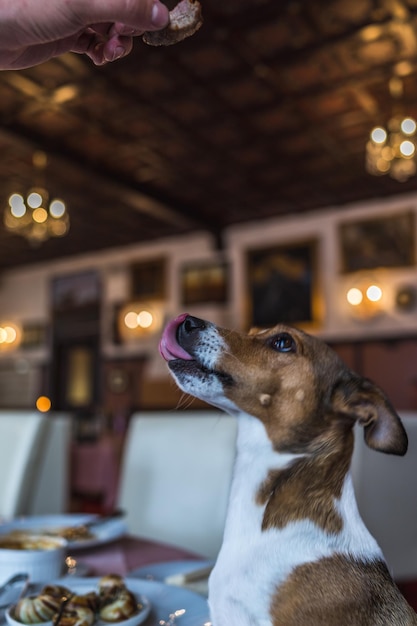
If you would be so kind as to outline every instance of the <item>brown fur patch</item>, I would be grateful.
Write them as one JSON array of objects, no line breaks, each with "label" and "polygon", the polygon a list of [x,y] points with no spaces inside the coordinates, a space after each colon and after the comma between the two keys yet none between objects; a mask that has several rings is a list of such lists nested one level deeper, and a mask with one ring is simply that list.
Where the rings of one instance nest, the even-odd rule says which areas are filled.
[{"label": "brown fur patch", "polygon": [[[332,385],[345,367],[336,354],[325,344],[300,331],[279,325],[271,330],[247,335],[218,329],[228,346],[216,367],[232,376],[234,384],[224,388],[225,395],[244,411],[255,416],[263,422],[276,451],[305,452],[310,446],[315,437],[321,436],[323,429],[323,415],[329,407],[328,398]],[[274,337],[281,332],[290,332],[296,344],[295,353],[282,353],[272,348],[270,344]],[[262,403],[261,397],[270,396],[268,403]]]},{"label": "brown fur patch", "polygon": [[362,562],[340,555],[336,555],[317,562],[304,564],[296,568],[284,584],[279,587],[272,600],[271,613],[273,626],[412,626],[417,624],[417,616],[402,596],[397,587],[393,584],[387,568],[382,561]]},{"label": "brown fur patch", "polygon": [[[342,439],[333,436],[338,443],[331,447],[332,452],[328,454],[322,453],[301,458],[293,462],[290,467],[280,470],[272,470],[262,485],[257,495],[257,502],[261,505],[266,505],[262,526],[264,530],[271,527],[281,528],[292,521],[310,519],[325,531],[332,533],[339,533],[343,527],[342,519],[335,507],[334,500],[340,498],[344,481],[349,467],[353,444],[352,432],[347,432]],[[344,446],[339,446],[341,440]],[[330,441],[334,438],[329,435]]]}]

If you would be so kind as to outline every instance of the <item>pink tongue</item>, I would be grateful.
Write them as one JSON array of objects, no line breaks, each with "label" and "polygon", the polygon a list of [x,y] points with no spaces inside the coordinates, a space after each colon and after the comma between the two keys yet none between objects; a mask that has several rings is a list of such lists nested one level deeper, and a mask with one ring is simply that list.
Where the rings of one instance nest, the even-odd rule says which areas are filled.
[{"label": "pink tongue", "polygon": [[167,361],[175,359],[193,360],[193,357],[182,348],[178,343],[176,336],[177,330],[179,326],[186,318],[188,314],[184,313],[168,323],[162,335],[159,346],[159,350],[162,357]]}]

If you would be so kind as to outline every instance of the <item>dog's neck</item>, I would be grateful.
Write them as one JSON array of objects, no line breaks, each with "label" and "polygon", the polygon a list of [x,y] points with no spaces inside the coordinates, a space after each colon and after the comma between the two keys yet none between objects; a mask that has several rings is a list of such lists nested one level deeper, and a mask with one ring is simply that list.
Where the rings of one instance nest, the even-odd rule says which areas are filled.
[{"label": "dog's neck", "polygon": [[[329,544],[328,536],[339,537],[343,549],[352,542],[357,545],[357,551],[381,555],[379,548],[364,526],[358,512],[350,474],[351,444],[348,440],[340,450],[327,451],[320,454],[316,453],[296,454],[276,451],[261,421],[249,415],[241,414],[238,419],[237,453],[225,533],[226,542],[238,528],[241,535],[256,533],[260,535],[271,530],[290,532],[291,528],[303,524],[323,536],[324,544]],[[341,449],[346,457],[341,459]]]},{"label": "dog's neck", "polygon": [[[317,522],[314,515],[309,516],[309,507],[314,508],[314,493],[309,503],[308,493],[271,487],[271,493],[267,496],[268,477],[276,473],[285,478],[284,483],[290,482],[289,471],[299,463],[311,461],[310,456],[275,451],[262,423],[251,415],[239,414],[238,422],[237,454],[230,496],[223,543],[210,580],[209,598],[214,598],[221,609],[212,608],[215,624],[239,623],[230,619],[236,616],[237,604],[233,603],[233,610],[229,620],[224,621],[225,605],[221,599],[225,594],[237,598],[249,598],[245,611],[253,611],[253,624],[271,624],[269,603],[265,602],[298,566],[332,557],[336,552],[368,560],[383,557],[376,542],[366,529],[358,513],[349,471],[344,478],[340,498],[328,498],[329,505],[336,517],[341,519],[343,528],[337,533]],[[313,463],[307,470],[313,483],[315,467]],[[287,509],[292,510],[292,519],[285,519]],[[261,494],[265,492],[265,503],[260,501]],[[272,518],[267,507],[272,507]],[[224,588],[227,580],[227,594]]]},{"label": "dog's neck", "polygon": [[[242,413],[238,418],[237,452],[228,512],[228,521],[225,529],[231,524],[233,530],[237,524],[245,524],[249,533],[252,526],[262,529],[265,506],[259,506],[256,502],[256,495],[271,469],[284,468],[300,456],[291,454],[279,454],[274,451],[270,441],[266,436],[264,427],[258,420],[251,416]],[[251,515],[243,514],[244,510],[251,511]]]}]

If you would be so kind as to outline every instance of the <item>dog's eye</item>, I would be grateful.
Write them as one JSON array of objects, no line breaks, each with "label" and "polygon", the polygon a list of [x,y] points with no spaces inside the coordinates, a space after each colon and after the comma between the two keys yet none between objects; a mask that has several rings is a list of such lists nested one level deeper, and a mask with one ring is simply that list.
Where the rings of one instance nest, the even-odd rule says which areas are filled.
[{"label": "dog's eye", "polygon": [[279,352],[296,352],[296,344],[292,336],[288,333],[282,333],[274,337],[271,341],[271,347]]}]

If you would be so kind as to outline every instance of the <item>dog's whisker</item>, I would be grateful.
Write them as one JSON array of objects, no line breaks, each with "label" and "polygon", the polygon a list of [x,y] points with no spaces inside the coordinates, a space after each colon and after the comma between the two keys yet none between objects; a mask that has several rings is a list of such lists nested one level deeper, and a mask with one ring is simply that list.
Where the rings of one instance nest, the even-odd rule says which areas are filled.
[{"label": "dog's whisker", "polygon": [[226,350],[225,349],[225,354],[229,357],[230,357],[239,363],[242,363],[242,360],[232,353],[230,351]]},{"label": "dog's whisker", "polygon": [[190,407],[196,399],[188,394],[183,393],[177,403],[176,408],[178,409],[182,408],[186,409]]}]

